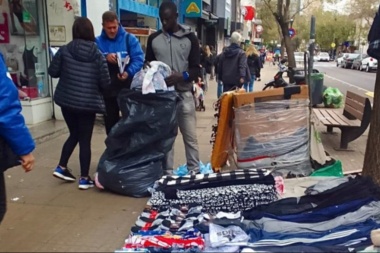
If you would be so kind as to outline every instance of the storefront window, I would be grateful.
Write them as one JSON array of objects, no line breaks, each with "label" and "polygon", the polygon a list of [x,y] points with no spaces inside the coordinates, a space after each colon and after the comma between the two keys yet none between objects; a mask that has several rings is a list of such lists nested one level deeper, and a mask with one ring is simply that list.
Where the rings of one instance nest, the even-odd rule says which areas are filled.
[{"label": "storefront window", "polygon": [[2,33],[0,39],[0,49],[4,56],[9,71],[16,86],[24,91],[32,99],[36,99],[50,96],[47,74],[47,43],[45,21],[45,10],[44,5],[45,1],[37,0],[2,0],[3,13],[0,18],[0,24]]}]

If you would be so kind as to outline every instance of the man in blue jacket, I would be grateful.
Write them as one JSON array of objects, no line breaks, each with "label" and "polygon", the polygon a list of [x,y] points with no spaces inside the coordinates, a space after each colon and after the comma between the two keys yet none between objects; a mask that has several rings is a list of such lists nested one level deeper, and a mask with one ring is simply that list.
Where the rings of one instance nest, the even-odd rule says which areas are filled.
[{"label": "man in blue jacket", "polygon": [[[35,147],[34,142],[25,123],[24,119],[21,113],[22,108],[18,96],[18,92],[10,77],[7,74],[7,69],[2,55],[0,52],[0,224],[6,212],[6,200],[4,174],[4,171],[10,167],[17,165],[17,160],[16,156],[19,157],[21,164],[26,172],[31,171],[34,165],[34,156],[31,154]],[[13,155],[9,155],[11,151]]]},{"label": "man in blue jacket", "polygon": [[[105,123],[107,136],[115,124],[120,120],[119,112],[120,110],[117,101],[117,97],[121,89],[125,88],[129,89],[134,75],[143,68],[144,60],[144,53],[138,40],[134,35],[127,33],[118,21],[118,18],[115,12],[107,11],[102,15],[102,23],[103,29],[101,35],[96,38],[96,42],[100,50],[104,55],[106,57],[111,79],[111,88],[103,93],[106,108]],[[126,57],[129,57],[129,62],[124,69],[120,70],[118,63],[117,53],[121,53],[121,62],[123,62]]]}]

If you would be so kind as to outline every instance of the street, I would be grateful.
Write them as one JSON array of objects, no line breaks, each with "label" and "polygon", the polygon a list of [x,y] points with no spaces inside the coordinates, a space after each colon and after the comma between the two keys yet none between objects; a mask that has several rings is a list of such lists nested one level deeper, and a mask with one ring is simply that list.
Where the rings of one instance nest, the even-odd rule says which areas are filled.
[{"label": "street", "polygon": [[314,62],[314,68],[325,74],[324,85],[328,87],[333,87],[337,88],[345,95],[346,91],[349,90],[358,94],[369,97],[372,102],[375,80],[376,76],[376,72],[374,71],[368,73],[363,71],[363,72],[357,70],[347,69],[341,68],[336,66],[336,62]]}]

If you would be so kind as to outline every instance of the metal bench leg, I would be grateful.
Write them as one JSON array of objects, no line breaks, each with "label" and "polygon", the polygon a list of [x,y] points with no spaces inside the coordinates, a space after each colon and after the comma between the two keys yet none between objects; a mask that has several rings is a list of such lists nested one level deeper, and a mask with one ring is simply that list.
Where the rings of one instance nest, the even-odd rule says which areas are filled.
[{"label": "metal bench leg", "polygon": [[327,133],[333,133],[333,127],[331,126],[327,126]]}]

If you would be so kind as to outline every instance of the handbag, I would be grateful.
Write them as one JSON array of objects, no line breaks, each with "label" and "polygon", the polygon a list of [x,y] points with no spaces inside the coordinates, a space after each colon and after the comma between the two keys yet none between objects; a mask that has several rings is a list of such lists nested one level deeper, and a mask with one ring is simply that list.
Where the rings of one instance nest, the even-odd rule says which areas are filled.
[{"label": "handbag", "polygon": [[0,137],[0,173],[5,171],[10,168],[21,165],[20,158],[18,155],[16,155],[10,147],[9,145],[4,138]]}]

